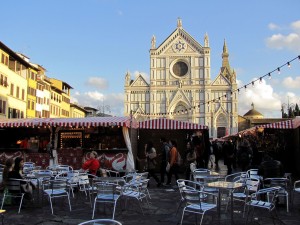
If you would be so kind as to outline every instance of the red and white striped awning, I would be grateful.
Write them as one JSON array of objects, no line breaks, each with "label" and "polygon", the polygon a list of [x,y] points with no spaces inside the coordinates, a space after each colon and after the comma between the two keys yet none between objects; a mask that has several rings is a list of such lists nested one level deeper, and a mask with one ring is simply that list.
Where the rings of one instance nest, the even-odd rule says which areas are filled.
[{"label": "red and white striped awning", "polygon": [[178,121],[165,118],[161,118],[157,119],[149,120],[139,122],[139,128],[142,129],[156,129],[175,130],[184,129],[197,130],[208,129],[208,127],[203,125],[192,123],[184,121]]},{"label": "red and white striped awning", "polygon": [[106,127],[111,126],[120,126],[137,128],[138,124],[134,118],[131,121],[130,117],[86,117],[84,118],[43,118],[21,119],[0,119],[0,127],[22,127],[45,126],[51,126],[74,127],[95,127],[102,126]]},{"label": "red and white striped awning", "polygon": [[260,127],[274,129],[293,129],[297,127],[298,126],[294,126],[294,124],[293,120],[285,120],[287,121],[282,121],[269,124],[266,124],[257,126],[255,126],[259,128]]}]

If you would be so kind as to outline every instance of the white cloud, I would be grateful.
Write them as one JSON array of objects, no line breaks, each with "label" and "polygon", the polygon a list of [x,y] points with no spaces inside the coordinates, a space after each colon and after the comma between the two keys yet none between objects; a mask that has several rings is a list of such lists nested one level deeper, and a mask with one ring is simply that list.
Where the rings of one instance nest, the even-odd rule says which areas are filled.
[{"label": "white cloud", "polygon": [[278,30],[281,28],[279,26],[273,23],[270,23],[268,26],[270,30]]},{"label": "white cloud", "polygon": [[[266,39],[266,45],[270,48],[279,49],[279,50],[283,49],[287,49],[297,53],[300,51],[300,20],[293,22],[289,25],[288,34],[284,34],[280,33],[274,34]],[[273,23],[269,24],[269,29],[274,30],[276,27],[277,31],[281,27]]]},{"label": "white cloud", "polygon": [[247,91],[246,92],[244,88],[241,89],[240,94],[238,97],[239,99],[239,115],[243,116],[243,115],[251,109],[251,104],[253,103],[256,110],[263,114],[265,118],[277,118],[281,116],[281,104],[280,95],[274,92],[273,88],[268,84],[266,84],[266,82],[263,78],[261,82],[256,81],[253,88],[252,85],[251,85],[247,87]]},{"label": "white cloud", "polygon": [[123,116],[124,112],[124,94],[122,93],[116,93],[104,94],[98,91],[88,92],[81,93],[77,91],[74,96],[72,94],[72,102],[76,103],[81,106],[87,106],[102,110],[103,110],[104,107],[104,113],[110,114],[114,116]]},{"label": "white cloud", "polygon": [[294,89],[298,89],[300,86],[300,77],[294,77],[296,78],[291,77],[287,77],[283,79],[283,85],[287,88]]},{"label": "white cloud", "polygon": [[108,83],[106,79],[99,77],[90,77],[85,83],[86,85],[95,87],[101,89],[106,89],[108,87]]}]

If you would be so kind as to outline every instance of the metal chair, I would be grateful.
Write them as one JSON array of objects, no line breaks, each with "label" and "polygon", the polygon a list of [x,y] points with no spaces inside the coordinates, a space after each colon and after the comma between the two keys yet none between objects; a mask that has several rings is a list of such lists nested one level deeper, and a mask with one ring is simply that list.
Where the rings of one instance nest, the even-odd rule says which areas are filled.
[{"label": "metal chair", "polygon": [[[247,178],[244,180],[238,180],[235,182],[241,182],[245,184],[245,186],[241,189],[233,190],[233,201],[238,201],[243,203],[244,205],[243,214],[243,218],[246,210],[246,202],[251,198],[251,194],[255,193],[258,191],[260,183],[259,179],[255,178]],[[226,211],[227,211],[230,200],[228,199],[226,207]]]},{"label": "metal chair", "polygon": [[300,180],[296,180],[294,183],[293,187],[292,198],[292,205],[294,202],[294,195],[298,193],[300,193]]},{"label": "metal chair", "polygon": [[4,193],[2,200],[1,210],[3,209],[4,201],[5,203],[5,198],[9,197],[14,198],[20,198],[19,209],[18,208],[18,213],[20,213],[23,201],[23,200],[25,193],[22,192],[21,183],[27,181],[25,181],[21,179],[9,179],[6,185],[6,187],[8,191]]},{"label": "metal chair", "polygon": [[[252,208],[252,213],[251,217],[253,220],[254,216],[254,209],[260,209],[268,211],[273,221],[273,224],[275,225],[275,220],[279,220],[281,222],[276,212],[275,202],[277,195],[277,194],[280,189],[280,187],[270,187],[272,188],[267,188],[261,189],[251,195],[251,200],[246,203],[248,207],[247,219],[246,220],[246,225],[248,224],[248,220],[250,215],[250,211]],[[261,213],[260,213],[260,215],[265,215]]]},{"label": "metal chair", "polygon": [[199,190],[203,187],[196,182],[188,180],[180,179],[176,180],[180,195],[180,201],[176,211],[176,215],[177,215],[179,210],[181,206],[185,201],[185,199],[183,195],[183,190]]},{"label": "metal chair", "polygon": [[94,219],[96,220],[91,220],[83,222],[77,225],[121,225],[123,224],[118,221],[111,219]]},{"label": "metal chair", "polygon": [[285,198],[286,204],[287,212],[289,212],[289,200],[290,202],[289,196],[290,184],[290,180],[287,178],[266,178],[265,180],[264,178],[265,187],[280,187],[280,189],[277,194],[277,197],[281,197]]},{"label": "metal chair", "polygon": [[[147,187],[149,180],[150,179],[144,179],[146,180],[141,180],[138,182],[134,182],[125,184],[122,188],[122,197],[124,197],[126,201],[129,199],[136,199],[138,202],[141,210],[144,216],[144,212],[141,204],[145,198],[149,208],[149,203],[147,197],[147,191],[148,191]],[[126,205],[126,202],[125,203]]]},{"label": "metal chair", "polygon": [[183,190],[183,196],[185,200],[186,204],[186,206],[184,207],[181,219],[180,225],[182,225],[183,219],[186,212],[203,215],[201,217],[200,225],[202,224],[203,220],[203,218],[206,212],[214,209],[217,208],[217,204],[210,202],[212,198],[210,197],[214,197],[214,194],[202,191],[192,190],[190,190],[186,189],[188,190]]},{"label": "metal chair", "polygon": [[103,182],[98,182],[100,183],[96,183],[97,193],[96,198],[95,196],[94,202],[92,218],[93,220],[94,216],[96,207],[96,203],[110,203],[114,205],[112,219],[114,219],[115,213],[116,203],[120,196],[117,192],[117,185],[115,184]]},{"label": "metal chair", "polygon": [[51,208],[52,215],[53,214],[53,210],[52,199],[55,198],[67,197],[70,210],[71,212],[71,205],[70,201],[69,192],[67,191],[68,187],[67,180],[65,179],[57,179],[53,180],[48,180],[45,182],[47,183],[42,186],[46,187],[43,191],[45,195],[47,195],[49,199]]}]

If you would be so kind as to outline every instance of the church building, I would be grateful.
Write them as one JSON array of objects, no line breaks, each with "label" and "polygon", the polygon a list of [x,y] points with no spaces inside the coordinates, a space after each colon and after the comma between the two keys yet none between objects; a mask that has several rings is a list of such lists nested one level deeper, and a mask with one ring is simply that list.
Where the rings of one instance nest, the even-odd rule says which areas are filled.
[{"label": "church building", "polygon": [[131,115],[140,121],[164,117],[165,118],[196,123],[208,126],[210,137],[215,138],[220,137],[238,132],[238,95],[235,71],[230,67],[229,60],[229,54],[225,40],[224,42],[222,56],[222,65],[218,74],[212,79],[210,61],[211,61],[209,39],[207,34],[204,35],[204,44],[202,45],[188,33],[183,28],[180,17],[177,21],[177,27],[161,44],[157,45],[155,36],[152,36],[150,54],[150,79],[149,84],[140,73],[135,79],[131,79],[131,75],[128,71],[125,76],[125,89],[124,114],[127,116]]}]

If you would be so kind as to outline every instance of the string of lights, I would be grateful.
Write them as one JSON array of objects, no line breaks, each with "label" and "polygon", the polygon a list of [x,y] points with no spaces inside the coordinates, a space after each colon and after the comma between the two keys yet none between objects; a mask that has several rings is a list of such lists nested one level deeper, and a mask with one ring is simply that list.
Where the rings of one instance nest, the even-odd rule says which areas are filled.
[{"label": "string of lights", "polygon": [[[281,73],[281,69],[286,66],[289,68],[291,67],[291,63],[296,60],[298,59],[300,63],[300,55],[298,55],[298,56],[288,61],[282,65],[260,77],[234,90],[230,91],[230,97],[232,97],[234,93],[238,93],[239,94],[241,90],[245,89],[246,92],[248,86],[252,85],[253,88],[257,82],[262,83],[262,80],[267,77],[267,78],[271,79],[273,73],[276,72],[279,74]],[[134,112],[140,116],[148,116],[146,117],[153,116],[158,116],[175,115],[186,114],[190,111],[191,113],[193,110],[200,109],[201,106],[206,104],[209,106],[210,103],[214,103],[219,101],[224,98],[226,99],[228,97],[227,94],[223,94],[225,95],[220,96],[217,98],[204,102],[199,103],[197,106],[194,106],[188,109],[171,112],[165,113],[156,113],[152,114],[150,113],[138,112],[140,111]]]}]

